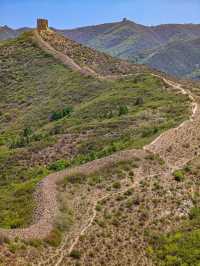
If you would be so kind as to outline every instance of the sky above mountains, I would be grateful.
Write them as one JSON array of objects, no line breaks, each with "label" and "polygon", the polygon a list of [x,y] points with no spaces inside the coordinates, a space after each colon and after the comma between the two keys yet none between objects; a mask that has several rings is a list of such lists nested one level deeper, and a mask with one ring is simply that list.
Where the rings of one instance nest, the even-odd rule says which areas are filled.
[{"label": "sky above mountains", "polygon": [[73,0],[75,1],[67,0],[0,0],[0,25],[7,25],[14,28],[26,26],[34,27],[35,25],[36,18],[40,17],[49,19],[51,26],[59,28],[72,28],[82,26],[118,21],[124,17],[141,24],[148,25],[152,25],[172,23],[196,23],[200,24],[200,0]]}]

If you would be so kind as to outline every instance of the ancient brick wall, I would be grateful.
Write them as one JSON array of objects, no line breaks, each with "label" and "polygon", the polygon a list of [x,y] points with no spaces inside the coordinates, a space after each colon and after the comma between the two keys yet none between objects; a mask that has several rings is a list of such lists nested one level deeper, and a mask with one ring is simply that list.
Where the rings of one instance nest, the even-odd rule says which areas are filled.
[{"label": "ancient brick wall", "polygon": [[37,19],[37,28],[39,31],[43,30],[47,30],[48,28],[48,20],[44,19]]}]

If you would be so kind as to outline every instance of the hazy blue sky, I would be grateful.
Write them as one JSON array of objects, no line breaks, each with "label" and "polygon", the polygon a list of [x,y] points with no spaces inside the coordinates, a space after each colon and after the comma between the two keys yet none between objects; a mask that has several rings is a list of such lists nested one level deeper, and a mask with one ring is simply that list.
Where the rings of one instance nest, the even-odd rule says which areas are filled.
[{"label": "hazy blue sky", "polygon": [[25,26],[34,26],[37,17],[41,17],[48,18],[51,26],[59,28],[72,28],[80,26],[90,25],[108,22],[118,21],[125,17],[136,22],[147,25],[152,25],[164,23],[200,23],[200,0],[0,0],[0,25],[8,25],[15,28]]}]

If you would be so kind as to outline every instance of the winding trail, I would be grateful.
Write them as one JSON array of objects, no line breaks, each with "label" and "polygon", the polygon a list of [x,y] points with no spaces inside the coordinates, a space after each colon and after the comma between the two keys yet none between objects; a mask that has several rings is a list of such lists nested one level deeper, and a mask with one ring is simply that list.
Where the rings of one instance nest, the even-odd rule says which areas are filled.
[{"label": "winding trail", "polygon": [[[143,151],[134,149],[125,151],[118,152],[110,156],[87,163],[83,165],[55,173],[49,175],[43,179],[38,186],[35,195],[38,204],[36,212],[37,219],[35,223],[27,228],[21,229],[0,229],[0,234],[11,239],[16,238],[28,240],[31,239],[43,239],[49,235],[53,228],[55,219],[58,213],[57,192],[57,183],[63,180],[66,176],[73,175],[80,173],[87,175],[92,173],[119,161],[132,159],[133,157]],[[162,80],[168,85],[176,90],[178,90],[183,94],[188,96],[192,103],[192,113],[190,119],[184,122],[180,125],[163,133],[151,143],[142,148],[143,150],[159,155],[165,161],[171,172],[182,167],[194,157],[197,156],[197,152],[192,145],[184,149],[183,145],[187,142],[195,143],[199,141],[197,127],[200,127],[200,108],[198,103],[190,91],[186,90],[179,84],[158,75],[151,74]],[[74,70],[93,75],[96,77],[100,75],[98,75],[92,71],[83,69],[79,66],[71,59],[59,52],[58,52],[44,41],[42,39],[36,31],[35,33],[36,38],[40,47],[46,51],[51,53],[54,57],[60,60],[64,64],[68,65]],[[97,214],[96,209],[97,204],[106,198],[123,193],[136,185],[138,183],[134,183],[132,186],[123,191],[120,191],[104,197],[94,202],[91,216],[86,225],[82,229],[71,245],[67,252],[69,255],[77,244],[80,238],[92,225]],[[61,264],[66,253],[65,247],[66,243],[65,238],[62,244],[56,255],[57,260],[54,265],[57,266]],[[41,263],[40,265],[46,265]]]}]

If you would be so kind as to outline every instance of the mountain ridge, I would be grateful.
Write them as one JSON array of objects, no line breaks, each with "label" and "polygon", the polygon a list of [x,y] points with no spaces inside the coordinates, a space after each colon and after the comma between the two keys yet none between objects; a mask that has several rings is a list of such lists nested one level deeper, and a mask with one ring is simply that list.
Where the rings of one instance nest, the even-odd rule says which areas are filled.
[{"label": "mountain ridge", "polygon": [[[126,19],[120,22],[106,23],[92,26],[82,27],[67,30],[63,29],[52,29],[66,37],[79,43],[118,58],[128,60],[133,63],[146,64],[153,68],[181,78],[185,78],[200,79],[199,74],[199,70],[197,66],[196,59],[197,59],[196,54],[197,46],[194,40],[200,38],[200,24],[163,24],[155,26],[145,26]],[[29,28],[24,28],[13,30],[7,26],[0,28],[0,40],[5,40],[9,38],[15,38],[25,31],[30,30]],[[190,56],[187,56],[186,50],[190,49]],[[182,48],[185,41],[188,41],[187,45]],[[178,55],[179,60],[176,59],[176,52]]]},{"label": "mountain ridge", "polygon": [[[119,58],[129,60],[133,62],[144,63],[152,67],[165,72],[169,74],[185,78],[192,77],[195,79],[199,79],[198,75],[192,75],[196,69],[196,62],[193,61],[193,57],[189,57],[189,62],[185,63],[185,55],[182,51],[178,64],[175,59],[173,50],[168,49],[163,53],[163,49],[172,43],[176,43],[176,48],[180,53],[183,41],[191,41],[196,38],[200,37],[200,24],[166,24],[155,26],[145,26],[128,21],[110,24],[105,24],[83,28],[79,28],[77,29],[60,31],[63,35],[88,46],[107,53]],[[156,52],[158,57],[160,49],[162,49],[162,54],[154,61],[153,53]],[[163,62],[163,55],[166,60],[168,57],[172,59],[171,65],[164,60]],[[151,60],[147,61],[150,55]],[[151,50],[153,50],[151,55]]]}]

